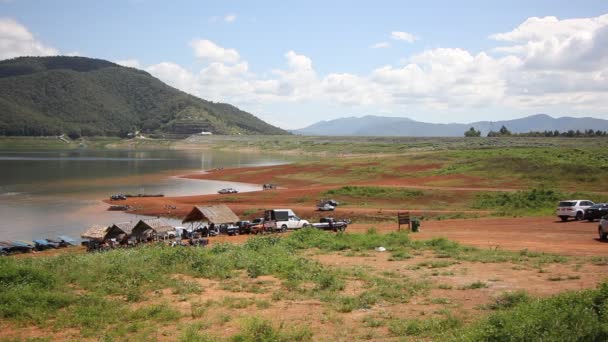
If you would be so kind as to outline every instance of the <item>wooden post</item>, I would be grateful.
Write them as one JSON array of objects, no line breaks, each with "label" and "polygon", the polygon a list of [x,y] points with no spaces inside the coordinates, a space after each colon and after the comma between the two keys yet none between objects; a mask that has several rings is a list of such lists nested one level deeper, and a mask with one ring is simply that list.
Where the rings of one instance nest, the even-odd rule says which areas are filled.
[{"label": "wooden post", "polygon": [[399,213],[398,211],[398,229],[400,232],[401,228],[402,223],[403,224],[407,224],[408,226],[408,230],[412,229],[411,228],[410,212]]}]

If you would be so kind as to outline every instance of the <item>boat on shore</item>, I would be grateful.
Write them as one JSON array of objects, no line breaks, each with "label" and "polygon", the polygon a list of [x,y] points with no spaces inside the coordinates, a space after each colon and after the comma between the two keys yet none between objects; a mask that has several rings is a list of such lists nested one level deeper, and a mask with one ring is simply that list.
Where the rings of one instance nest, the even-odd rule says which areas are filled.
[{"label": "boat on shore", "polygon": [[126,205],[112,205],[107,209],[110,211],[125,211],[130,209],[130,206]]},{"label": "boat on shore", "polygon": [[19,240],[8,240],[0,241],[0,254],[7,255],[17,253],[26,253],[34,251],[41,251],[49,249],[53,249],[77,245],[76,240],[68,236],[62,235],[54,239],[49,238],[43,239],[37,239],[33,241]]}]

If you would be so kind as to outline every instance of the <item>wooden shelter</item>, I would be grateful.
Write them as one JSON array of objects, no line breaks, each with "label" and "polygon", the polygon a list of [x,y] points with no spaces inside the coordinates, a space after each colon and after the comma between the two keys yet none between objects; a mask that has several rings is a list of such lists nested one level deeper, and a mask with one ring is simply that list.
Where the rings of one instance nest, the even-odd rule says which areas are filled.
[{"label": "wooden shelter", "polygon": [[81,238],[86,239],[93,241],[99,241],[101,242],[113,238],[120,239],[126,232],[119,228],[115,226],[108,226],[94,225],[81,234]]},{"label": "wooden shelter", "polygon": [[116,223],[111,226],[111,227],[120,229],[129,235],[132,233],[133,229],[139,221],[134,221],[136,222],[130,221],[128,222]]},{"label": "wooden shelter", "polygon": [[[191,223],[194,229],[195,229],[201,226],[203,222],[207,222],[210,224],[214,224],[233,223],[239,221],[239,217],[227,206],[223,204],[210,206],[195,206],[191,211],[183,220],[182,223]],[[193,226],[198,223],[197,227]]]},{"label": "wooden shelter", "polygon": [[130,236],[135,237],[140,240],[145,239],[153,238],[155,236],[164,234],[171,231],[176,229],[171,225],[165,221],[159,218],[153,218],[155,219],[141,220],[135,224],[130,233]]}]

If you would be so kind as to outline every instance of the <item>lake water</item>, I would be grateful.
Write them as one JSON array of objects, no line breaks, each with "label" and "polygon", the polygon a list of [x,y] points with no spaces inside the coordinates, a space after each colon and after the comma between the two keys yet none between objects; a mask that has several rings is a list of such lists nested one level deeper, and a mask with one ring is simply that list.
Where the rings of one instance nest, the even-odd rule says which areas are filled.
[{"label": "lake water", "polygon": [[211,151],[93,151],[87,150],[53,151],[0,151],[0,240],[54,237],[62,233],[77,238],[81,232],[93,224],[108,224],[135,220],[141,218],[123,212],[107,211],[108,205],[100,201],[115,193],[142,193],[151,194],[162,193],[166,196],[180,196],[216,193],[221,188],[234,187],[241,191],[259,190],[259,186],[242,183],[184,179],[176,176],[210,169],[284,164],[291,161],[288,157]]}]

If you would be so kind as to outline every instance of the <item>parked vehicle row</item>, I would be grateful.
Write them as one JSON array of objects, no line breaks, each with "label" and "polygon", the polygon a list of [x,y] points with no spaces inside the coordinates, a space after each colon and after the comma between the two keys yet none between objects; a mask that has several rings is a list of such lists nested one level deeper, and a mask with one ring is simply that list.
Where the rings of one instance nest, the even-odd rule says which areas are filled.
[{"label": "parked vehicle row", "polygon": [[265,217],[257,218],[250,221],[239,221],[232,225],[232,224],[221,227],[218,233],[229,235],[250,234],[261,234],[281,232],[285,232],[291,230],[295,230],[308,227],[312,227],[324,230],[340,231],[344,231],[350,223],[350,220],[336,220],[331,217],[322,217],[319,223],[311,223],[307,220],[301,219],[290,209],[272,209],[265,211]]},{"label": "parked vehicle row", "polygon": [[604,241],[608,240],[608,203],[595,203],[589,200],[568,200],[564,201],[560,201],[556,212],[557,216],[564,222],[571,218],[573,218],[578,221],[584,219],[590,222],[599,219],[600,223],[598,227],[598,233],[600,241]]}]

